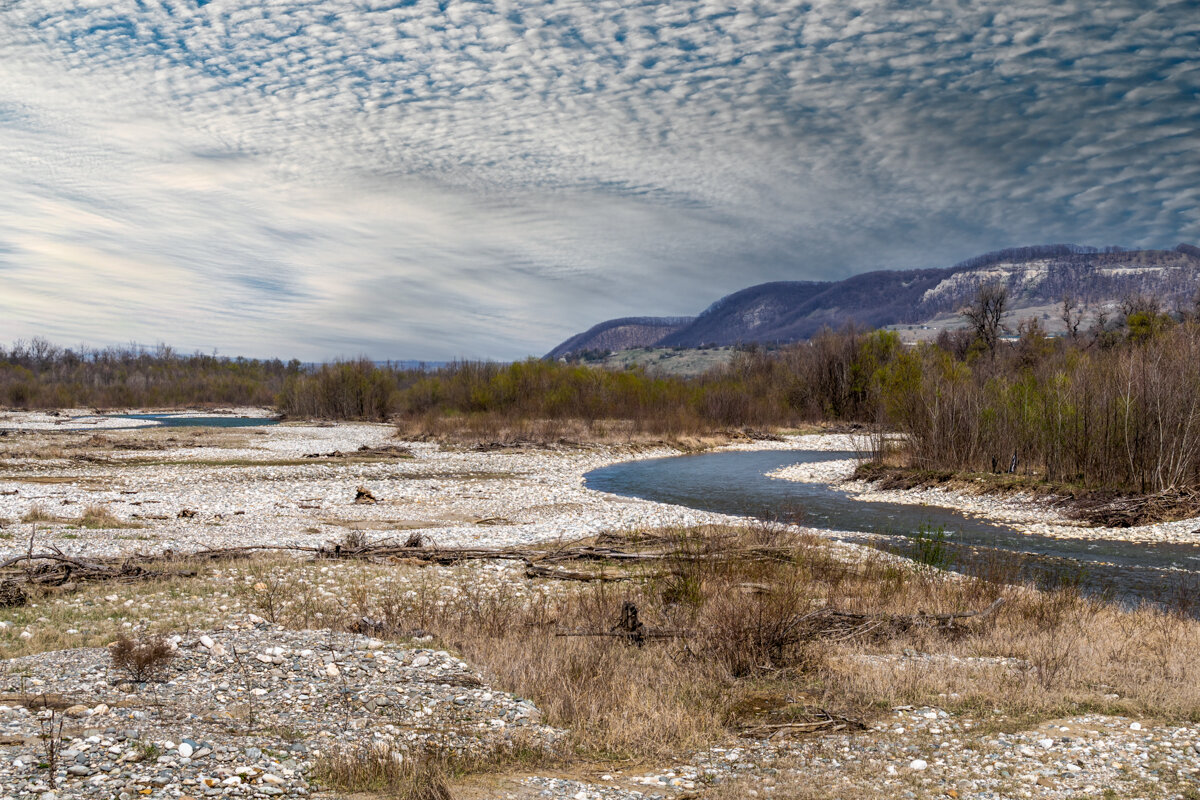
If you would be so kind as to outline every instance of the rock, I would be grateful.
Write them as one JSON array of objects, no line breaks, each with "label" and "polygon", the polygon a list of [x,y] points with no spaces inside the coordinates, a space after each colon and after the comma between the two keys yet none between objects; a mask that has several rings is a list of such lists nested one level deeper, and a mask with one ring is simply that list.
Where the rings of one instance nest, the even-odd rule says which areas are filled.
[{"label": "rock", "polygon": [[413,660],[412,667],[419,668],[427,666],[430,664],[430,658],[425,655],[419,655]]},{"label": "rock", "polygon": [[87,716],[92,710],[87,706],[78,704],[69,707],[64,712],[66,716],[73,718],[81,718]]},{"label": "rock", "polygon": [[190,758],[195,751],[192,745],[185,741],[178,746],[178,752],[181,757],[186,758]]},{"label": "rock", "polygon": [[199,643],[205,648],[211,650],[214,646],[215,642],[210,636],[206,635],[202,635],[199,640]]},{"label": "rock", "polygon": [[336,663],[331,663],[326,666],[325,671],[327,676],[335,678],[340,676],[340,671]]},{"label": "rock", "polygon": [[1129,729],[1134,731],[1138,731],[1142,730],[1142,725],[1138,722],[1133,722],[1129,724]]},{"label": "rock", "polygon": [[921,759],[914,759],[909,763],[909,768],[914,771],[922,771],[927,769],[928,765],[926,761]]}]

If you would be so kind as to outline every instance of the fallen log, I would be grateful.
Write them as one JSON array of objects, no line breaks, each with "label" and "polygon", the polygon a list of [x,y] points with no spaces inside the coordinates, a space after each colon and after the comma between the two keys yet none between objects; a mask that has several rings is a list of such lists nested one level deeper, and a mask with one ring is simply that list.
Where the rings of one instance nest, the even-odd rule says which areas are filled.
[{"label": "fallen log", "polygon": [[533,563],[527,563],[525,570],[526,577],[585,582],[616,582],[628,580],[633,576],[623,575],[609,575],[571,571],[540,566]]},{"label": "fallen log", "polygon": [[758,737],[775,738],[794,733],[831,732],[846,730],[865,730],[867,726],[859,720],[819,709],[815,719],[774,723],[749,724],[740,729],[739,734],[745,737]]}]

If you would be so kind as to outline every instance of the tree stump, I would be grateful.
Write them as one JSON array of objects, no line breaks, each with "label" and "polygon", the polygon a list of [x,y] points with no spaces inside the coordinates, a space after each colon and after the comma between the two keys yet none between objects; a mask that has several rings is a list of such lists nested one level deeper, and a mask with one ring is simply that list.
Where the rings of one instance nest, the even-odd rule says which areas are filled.
[{"label": "tree stump", "polygon": [[640,647],[646,642],[645,625],[639,619],[639,613],[636,605],[631,601],[626,601],[623,605],[621,615],[617,623],[610,631],[623,634],[629,642],[633,643]]}]

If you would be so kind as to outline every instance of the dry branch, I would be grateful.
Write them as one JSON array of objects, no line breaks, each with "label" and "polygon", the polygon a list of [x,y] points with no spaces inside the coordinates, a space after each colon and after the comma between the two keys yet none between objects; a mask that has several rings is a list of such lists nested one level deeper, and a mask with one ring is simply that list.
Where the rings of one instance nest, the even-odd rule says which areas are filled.
[{"label": "dry branch", "polygon": [[764,723],[748,725],[739,730],[742,736],[776,738],[794,733],[831,732],[846,730],[865,730],[866,726],[860,721],[841,715],[831,713],[822,709],[815,712],[813,719],[798,721],[775,723]]}]

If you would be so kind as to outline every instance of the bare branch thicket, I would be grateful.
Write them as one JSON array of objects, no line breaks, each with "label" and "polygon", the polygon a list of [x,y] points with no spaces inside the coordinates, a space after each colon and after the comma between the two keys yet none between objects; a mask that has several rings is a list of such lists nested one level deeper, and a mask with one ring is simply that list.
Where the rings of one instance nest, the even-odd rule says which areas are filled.
[{"label": "bare branch thicket", "polygon": [[174,660],[175,652],[167,638],[162,633],[139,639],[135,639],[123,634],[109,647],[112,666],[116,669],[125,673],[130,681],[135,684],[145,683],[162,679],[167,667]]},{"label": "bare branch thicket", "polygon": [[1008,290],[1002,283],[984,283],[979,289],[971,304],[962,310],[961,314],[970,324],[977,338],[983,345],[993,359],[1003,330],[1002,318],[1009,305]]}]

